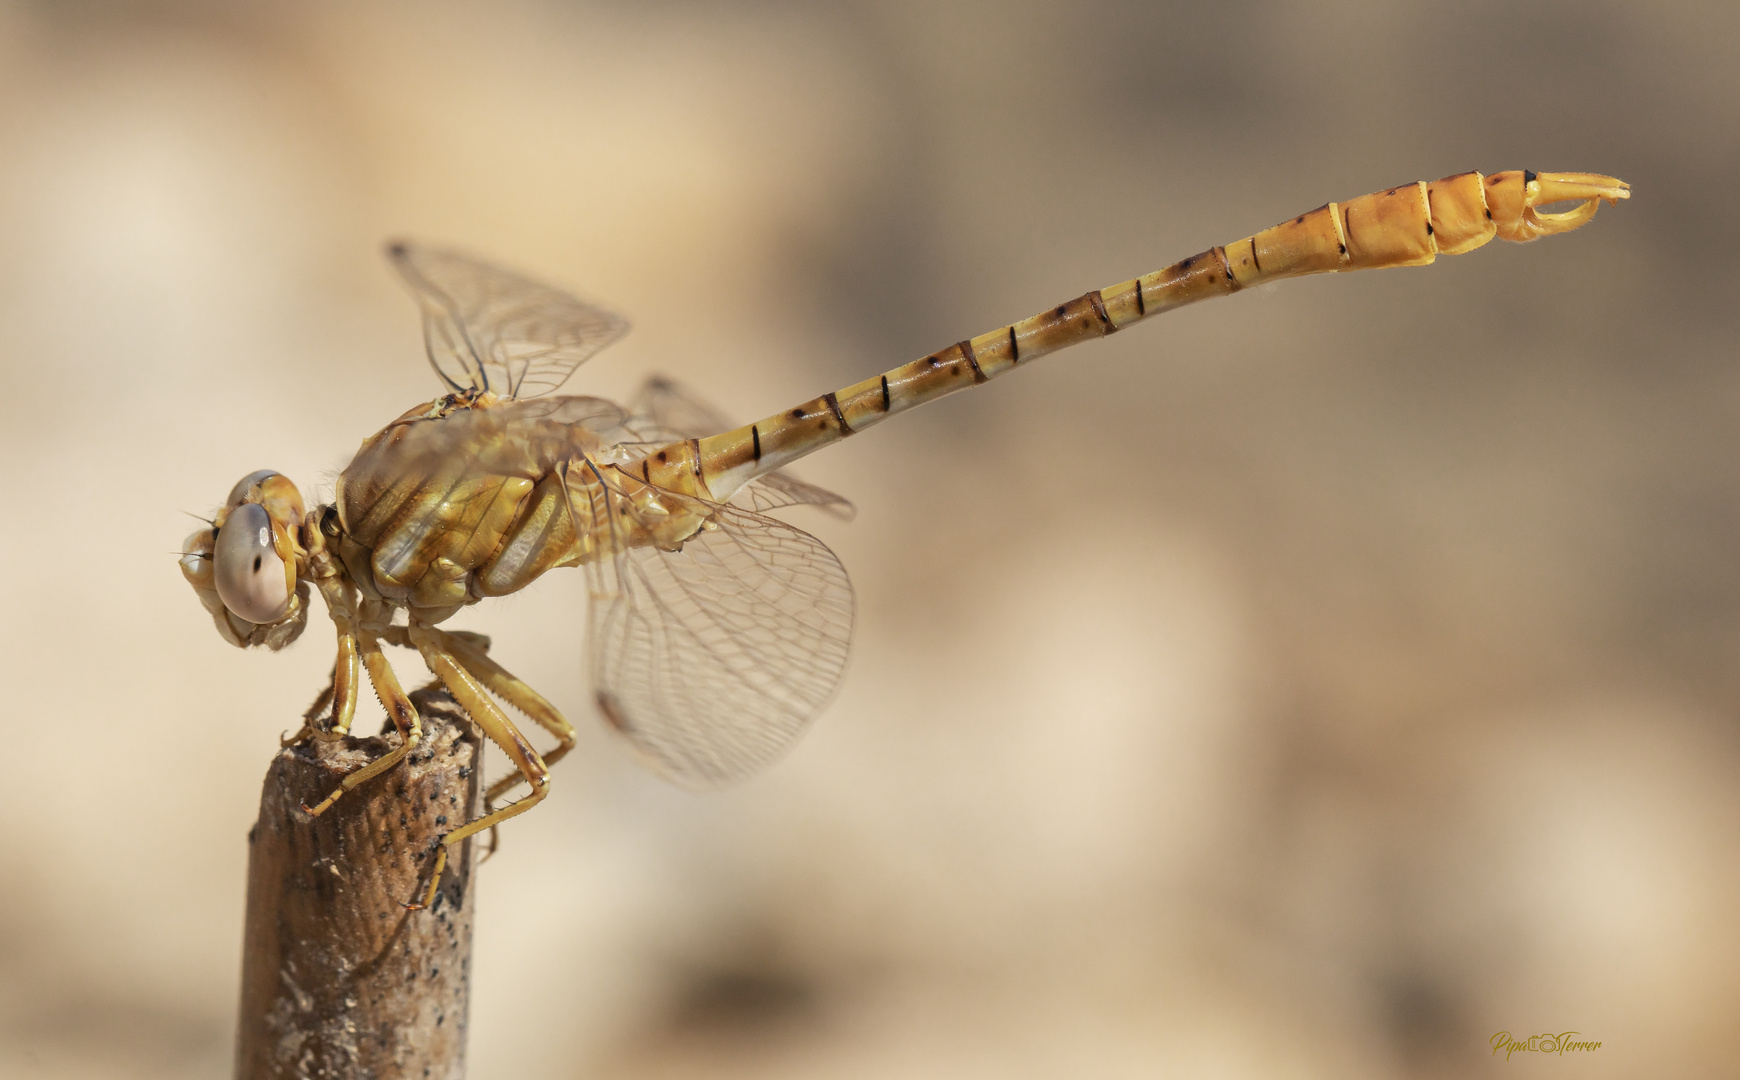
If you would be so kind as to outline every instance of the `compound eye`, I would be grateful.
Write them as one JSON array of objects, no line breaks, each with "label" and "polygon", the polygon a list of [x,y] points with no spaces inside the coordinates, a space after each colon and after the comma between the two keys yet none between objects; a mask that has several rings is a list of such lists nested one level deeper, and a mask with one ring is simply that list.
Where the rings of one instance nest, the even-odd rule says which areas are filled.
[{"label": "compound eye", "polygon": [[245,498],[249,490],[256,484],[270,477],[278,475],[277,470],[263,469],[249,474],[240,480],[232,489],[225,503],[225,507],[233,507],[239,505]]},{"label": "compound eye", "polygon": [[271,521],[265,509],[257,504],[242,504],[229,514],[217,536],[213,555],[216,589],[226,608],[249,623],[266,624],[277,622],[288,613],[290,595],[285,566],[273,547]]}]

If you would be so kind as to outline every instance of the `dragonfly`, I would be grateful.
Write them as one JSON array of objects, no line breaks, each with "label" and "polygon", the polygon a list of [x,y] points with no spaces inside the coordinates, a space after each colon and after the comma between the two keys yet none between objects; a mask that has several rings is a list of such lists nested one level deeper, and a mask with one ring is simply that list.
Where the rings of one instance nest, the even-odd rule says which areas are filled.
[{"label": "dragonfly", "polygon": [[[1242,239],[1067,302],[742,426],[732,426],[666,379],[652,379],[627,408],[599,398],[555,394],[579,365],[627,331],[620,315],[455,250],[394,241],[386,253],[420,307],[427,355],[446,392],[407,411],[368,439],[338,478],[331,501],[309,509],[292,481],[269,468],[244,475],[208,524],[188,539],[179,565],[223,639],[238,647],[285,648],[305,629],[313,587],[337,630],[333,676],[292,740],[346,737],[365,674],[402,738],[395,747],[346,776],[311,816],[402,761],[422,740],[421,722],[382,648],[411,647],[515,769],[487,789],[483,813],[440,837],[426,890],[405,907],[429,905],[453,846],[529,810],[550,794],[550,768],[575,746],[575,729],[556,707],[488,655],[489,638],[440,625],[468,606],[525,588],[551,569],[580,566],[587,575],[589,667],[597,712],[650,767],[697,789],[736,781],[780,758],[838,690],[850,650],[855,597],[846,571],[824,542],[772,513],[805,505],[848,518],[851,504],[786,472],[790,463],[917,406],[1187,304],[1285,278],[1320,273],[1420,265],[1500,239],[1522,242],[1573,230],[1590,221],[1601,203],[1628,198],[1629,185],[1606,175],[1518,171],[1416,182],[1321,207]],[[511,705],[557,741],[540,754],[500,706]],[[522,782],[530,792],[498,806]]]}]

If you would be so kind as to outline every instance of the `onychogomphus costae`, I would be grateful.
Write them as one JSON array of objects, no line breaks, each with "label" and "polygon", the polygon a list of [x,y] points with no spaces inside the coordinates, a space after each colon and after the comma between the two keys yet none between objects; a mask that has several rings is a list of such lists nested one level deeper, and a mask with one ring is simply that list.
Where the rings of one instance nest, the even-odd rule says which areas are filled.
[{"label": "onychogomphus costae", "polygon": [[[549,767],[573,746],[573,728],[555,707],[487,656],[488,638],[438,625],[466,605],[521,589],[552,568],[583,565],[589,580],[591,672],[600,713],[660,771],[691,785],[725,783],[767,764],[787,748],[836,690],[848,655],[854,602],[846,572],[824,543],[767,512],[804,503],[846,515],[849,503],[779,471],[790,462],[908,409],[1180,306],[1272,280],[1323,272],[1419,265],[1501,238],[1518,242],[1575,229],[1629,188],[1609,176],[1520,172],[1419,182],[1322,207],[1239,241],[1084,296],[742,427],[728,427],[663,381],[652,381],[631,409],[592,397],[552,396],[578,365],[627,329],[621,318],[570,296],[454,252],[398,243],[388,253],[421,305],[429,359],[450,392],[410,410],[366,441],[338,480],[333,501],[306,513],[297,487],[270,469],[242,478],[210,524],[190,538],[180,565],[227,642],[281,649],[306,625],[310,582],[321,592],[338,632],[336,670],[298,737],[337,738],[349,732],[363,670],[404,738],[396,748],[349,776],[312,814],[400,760],[419,743],[421,722],[382,652],[382,643],[412,647],[517,770],[488,789],[485,814],[444,834],[423,900],[429,903],[452,845],[529,809],[549,793]],[[559,741],[541,756],[491,697],[515,706]],[[532,792],[505,807],[494,802],[522,779]],[[1581,205],[1558,214],[1539,208],[1573,199]]]}]

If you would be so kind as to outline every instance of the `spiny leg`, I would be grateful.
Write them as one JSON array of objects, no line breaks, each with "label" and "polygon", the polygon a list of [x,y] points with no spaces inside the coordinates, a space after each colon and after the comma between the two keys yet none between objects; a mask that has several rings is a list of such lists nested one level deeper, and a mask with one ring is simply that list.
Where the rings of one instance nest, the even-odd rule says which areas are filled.
[{"label": "spiny leg", "polygon": [[[468,671],[488,688],[563,740],[563,744],[544,756],[546,765],[552,764],[566,754],[573,744],[573,728],[549,702],[486,656],[492,642],[488,636],[477,632],[429,627],[424,631],[436,636],[440,644]],[[390,626],[382,638],[387,643],[415,649],[406,627]],[[492,785],[485,797],[486,808],[510,785],[525,779],[517,772]],[[442,685],[438,677],[428,687]]]},{"label": "spiny leg", "polygon": [[[576,739],[575,729],[550,702],[510,672],[486,656],[489,639],[479,634],[435,630],[456,660],[491,692],[532,719],[559,740],[558,745],[542,755],[545,767],[552,767],[572,750]],[[485,794],[484,803],[486,812],[493,811],[496,801],[527,777],[516,771],[490,784]],[[484,860],[494,855],[499,846],[499,830],[492,825]]]},{"label": "spiny leg", "polygon": [[[456,660],[489,689],[501,694],[504,681],[511,681],[548,710],[562,726],[567,723],[548,703],[502,669],[495,668],[506,680],[494,680],[479,668],[492,664],[485,657],[492,641],[488,636],[477,632],[426,627],[424,631],[437,637],[442,647],[450,651]],[[484,799],[485,813],[494,811],[496,799],[513,785],[525,778],[516,771],[491,785]],[[407,627],[389,625],[381,640],[401,647],[414,648]],[[489,831],[489,843],[480,863],[492,857],[499,848],[499,828],[493,825]],[[567,746],[560,746],[544,760],[548,766],[566,753]],[[527,710],[521,699],[510,690],[504,696],[523,711]],[[542,717],[533,716],[546,728],[561,733]],[[438,677],[429,686],[443,685]]]},{"label": "spiny leg", "polygon": [[[576,738],[575,729],[550,702],[467,640],[468,636],[436,630],[441,637],[441,643],[464,668],[496,696],[523,713],[559,740],[558,746],[541,755],[545,765],[552,766],[572,751]],[[484,797],[491,803],[526,778],[516,772],[491,784]]]},{"label": "spiny leg", "polygon": [[422,900],[406,904],[407,909],[420,910],[431,905],[448,858],[448,849],[485,829],[492,829],[501,822],[525,812],[548,796],[549,776],[544,760],[487,694],[483,685],[445,645],[443,633],[432,627],[412,625],[408,634],[427,664],[487,737],[505,752],[532,790],[527,796],[511,804],[491,811],[442,836],[428,884]]},{"label": "spiny leg", "polygon": [[[280,741],[282,746],[292,746],[311,736],[329,741],[344,737],[348,732],[354,717],[359,673],[357,647],[354,633],[341,624],[338,639],[338,655],[328,683],[304,714],[302,726],[296,734]],[[324,728],[317,722],[329,706],[333,707],[329,723]]]},{"label": "spiny leg", "polygon": [[[426,626],[425,630],[442,635],[444,644],[451,645],[455,640],[481,654],[487,654],[491,646],[491,638],[487,635],[473,631],[459,630],[443,630]],[[381,640],[389,644],[407,648],[417,648],[411,638],[408,627],[392,625],[381,636]]]},{"label": "spiny leg", "polygon": [[[310,513],[304,533],[311,543],[310,566],[335,626],[337,637],[337,654],[329,686],[304,715],[304,727],[292,742],[309,735],[329,741],[346,737],[353,721],[359,681],[357,599],[354,587],[337,571],[334,561],[325,552],[315,515]],[[327,701],[334,705],[331,721],[323,731],[315,720]]]},{"label": "spiny leg", "polygon": [[[361,658],[377,694],[402,737],[400,745],[369,764],[344,778],[339,788],[315,807],[302,807],[310,815],[319,816],[345,793],[397,764],[420,742],[422,731],[420,716],[402,689],[376,638],[365,633],[358,636]],[[350,717],[345,715],[343,731],[348,731]],[[349,696],[354,707],[354,688]]]},{"label": "spiny leg", "polygon": [[491,646],[491,638],[487,635],[473,631],[457,630],[441,631],[450,639],[454,639],[463,643],[479,654],[487,654]]},{"label": "spiny leg", "polygon": [[[423,631],[434,636],[446,651],[491,692],[532,719],[559,740],[558,745],[541,757],[547,767],[552,766],[572,751],[576,738],[575,729],[549,701],[507,670],[486,656],[492,640],[481,633],[428,627]],[[485,793],[486,812],[494,809],[494,802],[526,778],[517,771],[492,783]],[[394,626],[382,638],[390,643],[413,648],[407,628]],[[486,858],[497,850],[497,829],[492,826]]]}]

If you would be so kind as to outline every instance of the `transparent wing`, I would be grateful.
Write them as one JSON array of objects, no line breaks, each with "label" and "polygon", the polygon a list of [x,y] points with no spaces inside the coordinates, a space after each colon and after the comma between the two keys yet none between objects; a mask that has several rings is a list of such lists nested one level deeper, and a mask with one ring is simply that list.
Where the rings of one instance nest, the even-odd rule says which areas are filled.
[{"label": "transparent wing", "polygon": [[[739,426],[666,376],[649,376],[628,406],[632,416],[628,424],[640,440],[653,446],[691,438],[699,438],[727,431]],[[851,520],[856,510],[850,501],[832,492],[800,480],[781,470],[754,479],[732,497],[732,502],[757,513],[795,505],[813,505],[842,520]]]},{"label": "transparent wing", "polygon": [[422,311],[427,354],[438,375],[453,391],[489,390],[504,398],[534,397],[556,390],[583,361],[625,333],[629,325],[622,317],[554,289],[457,252],[397,241],[387,245],[388,257],[415,296]]},{"label": "transparent wing", "polygon": [[648,377],[627,405],[631,413],[648,421],[662,432],[680,439],[705,437],[731,430],[738,425],[669,377],[657,374]]},{"label": "transparent wing", "polygon": [[851,520],[855,515],[855,507],[850,501],[830,491],[797,479],[782,471],[777,471],[752,480],[732,496],[733,503],[758,513],[795,505],[813,505],[841,520]]},{"label": "transparent wing", "polygon": [[[593,682],[604,717],[668,777],[688,787],[718,786],[747,776],[781,756],[837,690],[849,652],[854,598],[845,569],[821,540],[784,522],[736,507],[687,500],[713,514],[707,526],[675,552],[617,545],[618,555],[591,564],[590,646]],[[666,502],[682,497],[663,492]]]}]

